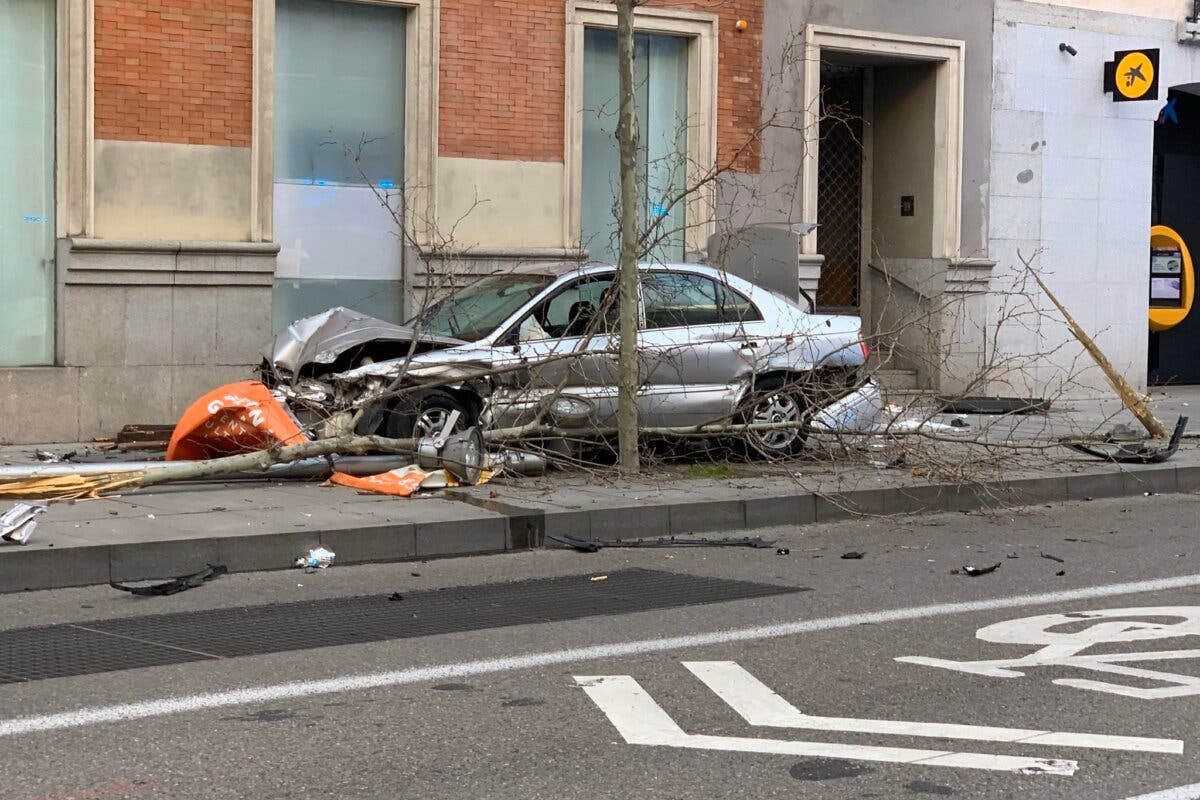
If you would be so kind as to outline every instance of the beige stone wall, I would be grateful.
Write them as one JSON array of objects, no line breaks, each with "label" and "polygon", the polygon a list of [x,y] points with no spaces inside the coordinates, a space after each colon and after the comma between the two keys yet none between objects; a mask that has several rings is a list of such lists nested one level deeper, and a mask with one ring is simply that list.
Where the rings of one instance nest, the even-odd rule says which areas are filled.
[{"label": "beige stone wall", "polygon": [[250,149],[243,147],[107,140],[96,140],[95,148],[95,236],[102,238],[132,239],[248,241],[251,233]]},{"label": "beige stone wall", "polygon": [[438,221],[441,237],[450,237],[452,229],[454,249],[473,247],[534,247],[564,247],[563,204],[563,163],[441,157],[438,161]]},{"label": "beige stone wall", "polygon": [[1181,20],[1190,13],[1192,5],[1190,0],[1026,0],[1026,2],[1048,5],[1063,6],[1105,12],[1174,20]]},{"label": "beige stone wall", "polygon": [[259,350],[270,339],[271,299],[276,246],[267,244],[198,244],[179,241],[125,242],[115,240],[77,239],[60,242],[58,366],[0,369],[0,443],[80,441],[113,434],[127,423],[172,424],[195,398],[223,383],[248,378],[261,357]]}]

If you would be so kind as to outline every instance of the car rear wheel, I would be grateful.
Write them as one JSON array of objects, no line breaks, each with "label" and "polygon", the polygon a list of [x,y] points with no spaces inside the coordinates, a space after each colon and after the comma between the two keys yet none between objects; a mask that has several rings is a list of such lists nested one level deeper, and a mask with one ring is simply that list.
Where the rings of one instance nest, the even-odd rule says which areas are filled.
[{"label": "car rear wheel", "polygon": [[742,424],[781,425],[777,428],[747,431],[743,437],[752,452],[771,457],[784,457],[797,454],[803,450],[807,436],[806,424],[810,415],[810,402],[796,384],[781,377],[771,377],[758,382],[744,405],[740,418]]}]

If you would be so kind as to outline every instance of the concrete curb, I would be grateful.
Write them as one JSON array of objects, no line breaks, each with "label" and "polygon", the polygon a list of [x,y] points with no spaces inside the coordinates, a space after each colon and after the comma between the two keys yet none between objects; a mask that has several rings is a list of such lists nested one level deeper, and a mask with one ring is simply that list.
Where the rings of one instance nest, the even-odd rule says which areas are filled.
[{"label": "concrete curb", "polygon": [[584,509],[556,510],[488,498],[465,491],[448,492],[446,498],[462,502],[462,512],[453,519],[318,528],[278,533],[238,534],[207,538],[162,539],[112,544],[7,549],[0,557],[0,593],[162,578],[192,572],[207,563],[223,563],[233,572],[288,568],[299,553],[321,544],[337,552],[337,565],[508,552],[555,545],[547,536],[630,538],[710,533],[730,535],[770,526],[833,522],[858,516],[965,511],[1084,499],[1189,492],[1200,489],[1200,466],[1155,465],[1124,470],[1021,478],[961,486],[953,484],[864,489],[831,494],[799,492],[765,496],[694,499],[682,490],[678,500],[651,501],[618,496]]}]

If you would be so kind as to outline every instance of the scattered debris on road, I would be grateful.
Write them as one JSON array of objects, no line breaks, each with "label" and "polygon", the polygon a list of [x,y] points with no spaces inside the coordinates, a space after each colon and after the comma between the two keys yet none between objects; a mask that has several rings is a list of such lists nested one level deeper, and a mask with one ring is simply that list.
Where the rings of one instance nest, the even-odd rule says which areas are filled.
[{"label": "scattered debris on road", "polygon": [[334,552],[324,547],[318,547],[309,550],[306,555],[296,559],[295,566],[304,568],[306,573],[314,572],[319,569],[325,569],[332,565],[336,557]]},{"label": "scattered debris on road", "polygon": [[767,541],[759,537],[731,537],[712,539],[706,537],[692,538],[667,537],[609,540],[594,538],[585,539],[568,536],[549,535],[547,538],[581,552],[596,552],[605,547],[636,548],[677,547],[737,547],[766,548],[774,545],[774,540]]},{"label": "scattered debris on road", "polygon": [[955,397],[939,396],[937,400],[941,413],[965,415],[966,414],[989,415],[1008,415],[1043,414],[1048,413],[1051,407],[1051,402],[1043,398],[1031,398],[972,396]]},{"label": "scattered debris on road", "polygon": [[1059,557],[1049,554],[1040,551],[1039,556],[1042,558],[1050,560],[1059,563],[1065,563],[1065,560]]},{"label": "scattered debris on road", "polygon": [[35,450],[34,454],[39,462],[48,463],[56,463],[69,462],[78,455],[77,451],[71,451],[61,455],[49,451],[41,450]]},{"label": "scattered debris on road", "polygon": [[608,575],[596,575],[589,578],[590,582],[599,582],[604,581],[608,579]]},{"label": "scattered debris on road", "polygon": [[790,548],[778,548],[776,551],[776,555],[782,556],[786,556],[790,554]]},{"label": "scattered debris on road", "polygon": [[0,517],[0,539],[22,545],[28,542],[32,536],[37,524],[37,516],[48,509],[45,505],[30,503],[17,503]]},{"label": "scattered debris on road", "polygon": [[176,425],[144,424],[127,424],[120,430],[112,441],[116,448],[124,452],[135,450],[150,450],[165,451],[168,447]]},{"label": "scattered debris on road", "polygon": [[110,582],[110,587],[139,596],[167,596],[195,588],[228,572],[226,565],[209,565],[197,572],[181,576],[166,582],[144,586],[132,586],[116,582]]},{"label": "scattered debris on road", "polygon": [[400,592],[394,592],[389,596],[388,600],[392,602],[398,602],[403,600],[403,597]]},{"label": "scattered debris on road", "polygon": [[854,551],[849,551],[841,555],[841,559],[850,560],[856,560],[864,558],[866,552]]},{"label": "scattered debris on road", "polygon": [[962,568],[962,572],[968,576],[972,577],[976,577],[989,574],[995,571],[1001,566],[1001,561],[989,566],[980,567],[971,565],[967,565]]}]

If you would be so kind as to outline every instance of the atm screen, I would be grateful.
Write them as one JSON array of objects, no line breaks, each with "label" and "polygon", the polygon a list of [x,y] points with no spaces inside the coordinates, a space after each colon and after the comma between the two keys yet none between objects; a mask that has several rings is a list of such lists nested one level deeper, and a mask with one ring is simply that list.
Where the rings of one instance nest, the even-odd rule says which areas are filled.
[{"label": "atm screen", "polygon": [[1182,274],[1182,259],[1181,254],[1178,250],[1170,249],[1157,249],[1152,252],[1151,273],[1155,275],[1172,274]]},{"label": "atm screen", "polygon": [[1181,278],[1163,277],[1151,277],[1150,301],[1168,301],[1171,305],[1178,304],[1182,299],[1182,282]]},{"label": "atm screen", "polygon": [[1169,308],[1178,308],[1183,306],[1183,254],[1179,247],[1152,247],[1151,252],[1150,275],[1150,307]]}]

